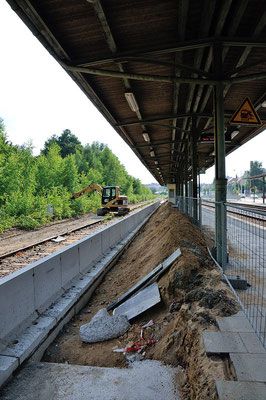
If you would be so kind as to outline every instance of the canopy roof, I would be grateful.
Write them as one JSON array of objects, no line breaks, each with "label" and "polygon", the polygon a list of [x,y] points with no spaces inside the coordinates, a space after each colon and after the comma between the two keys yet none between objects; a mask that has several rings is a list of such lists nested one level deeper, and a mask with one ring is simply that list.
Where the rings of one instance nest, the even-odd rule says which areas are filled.
[{"label": "canopy roof", "polygon": [[[226,154],[231,152],[258,134],[266,127],[266,108],[261,106],[266,99],[266,3],[260,0],[163,0],[6,0],[47,49],[66,70],[159,182],[165,184],[172,182],[184,167],[184,159],[193,121],[198,130],[198,142],[199,168],[206,168],[214,164],[213,143],[201,142],[201,133],[213,134],[214,126],[212,92],[217,80],[224,80],[224,95],[225,125],[229,134],[234,131],[233,139],[226,144]],[[249,96],[262,121],[262,126],[231,126],[229,120],[245,96]],[[131,110],[125,96],[125,91],[136,100],[135,111]],[[221,58],[223,65],[221,72],[214,68],[216,53]]]}]

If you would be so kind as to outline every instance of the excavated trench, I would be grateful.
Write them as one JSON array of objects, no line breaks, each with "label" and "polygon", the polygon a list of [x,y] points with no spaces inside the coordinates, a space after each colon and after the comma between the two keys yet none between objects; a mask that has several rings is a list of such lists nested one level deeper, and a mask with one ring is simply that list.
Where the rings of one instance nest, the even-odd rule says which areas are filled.
[{"label": "excavated trench", "polygon": [[[140,358],[158,360],[175,367],[179,366],[178,385],[184,399],[217,399],[215,380],[234,379],[234,374],[227,357],[222,356],[208,357],[205,352],[201,333],[205,330],[217,330],[215,317],[233,315],[239,308],[227,286],[221,280],[221,274],[208,255],[205,240],[200,230],[193,225],[188,217],[168,204],[163,204],[151,218],[116,264],[107,274],[84,309],[65,326],[55,341],[49,346],[41,361],[82,365],[127,368],[131,356],[113,352],[114,349],[129,347],[140,340],[140,327],[152,319],[155,324],[145,329],[144,334],[145,339],[151,339],[155,342],[147,346]],[[79,336],[79,327],[90,321],[97,311],[111,303],[172,254],[177,248],[181,249],[182,254],[158,282],[162,300],[158,305],[131,321],[132,325],[128,332],[120,338],[92,344],[82,342]]]}]

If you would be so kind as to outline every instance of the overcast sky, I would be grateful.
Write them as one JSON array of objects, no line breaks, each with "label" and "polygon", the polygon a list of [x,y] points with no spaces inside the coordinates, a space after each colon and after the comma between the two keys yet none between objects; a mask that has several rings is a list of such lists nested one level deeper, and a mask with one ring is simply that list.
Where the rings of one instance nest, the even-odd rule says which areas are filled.
[{"label": "overcast sky", "polygon": [[[156,181],[116,132],[112,128],[73,81],[43,47],[5,1],[1,0],[0,5],[0,115],[4,120],[9,139],[15,144],[21,144],[32,141],[35,155],[42,149],[46,139],[54,134],[60,135],[64,129],[70,129],[79,139],[83,145],[97,141],[107,144],[126,168],[129,174],[141,179],[142,183],[150,183]],[[249,169],[250,160],[257,160],[263,162],[263,166],[266,167],[266,130],[254,139],[227,157],[226,162],[227,167],[226,171],[229,176],[241,175],[245,170]],[[211,183],[214,176],[214,169],[210,168],[206,174],[201,176],[201,182]]]}]

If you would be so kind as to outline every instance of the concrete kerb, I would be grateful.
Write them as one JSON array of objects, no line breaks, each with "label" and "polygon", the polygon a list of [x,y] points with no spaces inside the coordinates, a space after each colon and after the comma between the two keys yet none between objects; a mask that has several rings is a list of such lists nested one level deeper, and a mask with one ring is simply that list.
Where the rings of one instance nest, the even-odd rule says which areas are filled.
[{"label": "concrete kerb", "polygon": [[[39,261],[1,280],[0,281],[0,387],[5,383],[19,363],[38,353],[40,358],[45,350],[65,324],[84,306],[108,270],[113,266],[141,228],[158,208],[160,203],[154,203],[148,206],[116,223],[113,232],[114,241],[120,241],[117,247],[104,256],[104,260],[96,263],[103,256],[102,249],[102,230]],[[12,351],[6,347],[7,338],[13,340],[14,336],[18,338],[18,343],[12,344]],[[1,357],[11,359],[12,363],[5,363],[1,366]],[[37,316],[46,309],[44,314]],[[56,296],[60,296],[56,302]],[[138,224],[141,219],[142,223]]]}]

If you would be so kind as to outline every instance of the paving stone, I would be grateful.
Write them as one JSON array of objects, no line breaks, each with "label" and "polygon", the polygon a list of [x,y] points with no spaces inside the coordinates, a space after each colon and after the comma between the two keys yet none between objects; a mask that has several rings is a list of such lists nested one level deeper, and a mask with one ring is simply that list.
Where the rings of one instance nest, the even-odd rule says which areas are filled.
[{"label": "paving stone", "polygon": [[238,333],[234,332],[203,332],[203,338],[205,346],[206,353],[229,353],[233,352],[240,353],[246,353],[247,350],[242,341]]},{"label": "paving stone", "polygon": [[266,400],[266,384],[259,382],[248,382],[226,381],[216,381],[216,386],[218,394],[219,400]]},{"label": "paving stone", "polygon": [[240,381],[266,382],[266,353],[260,354],[250,354],[230,353],[230,357],[233,364],[236,372],[237,378]]},{"label": "paving stone", "polygon": [[239,315],[238,314],[228,317],[217,317],[216,320],[218,324],[220,331],[227,332],[254,332],[254,331],[246,316],[244,315]]},{"label": "paving stone", "polygon": [[246,348],[249,353],[265,353],[266,355],[266,351],[263,346],[256,334],[253,332],[254,333],[247,332],[246,332],[239,333],[239,334]]}]

